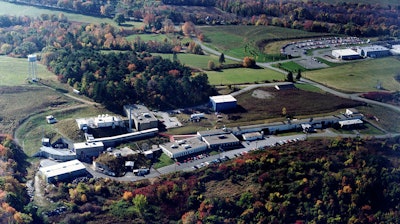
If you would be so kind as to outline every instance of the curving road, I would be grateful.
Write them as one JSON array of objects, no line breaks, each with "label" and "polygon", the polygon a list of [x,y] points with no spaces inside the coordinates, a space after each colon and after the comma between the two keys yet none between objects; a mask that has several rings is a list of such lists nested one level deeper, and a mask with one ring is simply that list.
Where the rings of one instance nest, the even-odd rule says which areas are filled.
[{"label": "curving road", "polygon": [[[380,102],[360,97],[361,93],[355,93],[351,94],[338,91],[318,83],[305,78],[301,78],[301,81],[305,83],[310,84],[317,87],[326,92],[330,93],[339,97],[346,98],[350,99],[380,106],[388,108],[400,113],[400,107],[393,105]],[[271,65],[277,62],[271,62],[269,63],[257,63],[258,66],[274,70],[283,74],[287,74],[287,71],[282,70]],[[193,39],[196,43],[196,44],[200,45],[203,50],[209,53],[216,55],[221,55],[221,53],[211,48],[206,46],[201,42],[197,39]],[[226,59],[227,58],[236,61],[242,61],[241,59],[235,58],[230,56],[224,55]],[[263,84],[250,85],[255,87],[247,87],[246,91],[255,88]],[[282,84],[280,83],[271,83],[266,86],[273,86],[277,84]],[[238,95],[245,90],[240,90],[239,93],[232,93],[232,95]],[[280,62],[293,61],[289,59],[289,60],[280,61]],[[312,56],[306,56],[309,57],[314,57]]]}]

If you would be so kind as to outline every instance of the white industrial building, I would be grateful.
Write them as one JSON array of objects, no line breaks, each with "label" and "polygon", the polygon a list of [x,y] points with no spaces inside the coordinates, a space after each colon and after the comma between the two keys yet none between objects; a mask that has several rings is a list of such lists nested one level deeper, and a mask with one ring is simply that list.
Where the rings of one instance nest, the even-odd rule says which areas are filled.
[{"label": "white industrial building", "polygon": [[211,106],[212,106],[213,110],[218,112],[220,111],[224,111],[236,108],[237,104],[237,100],[231,95],[219,95],[217,96],[211,96],[209,97]]},{"label": "white industrial building", "polygon": [[182,140],[166,143],[160,145],[160,147],[165,154],[171,158],[177,158],[185,156],[187,156],[207,150],[207,144],[196,137],[192,137],[194,138],[189,138]]},{"label": "white industrial building", "polygon": [[340,49],[332,50],[332,56],[336,58],[336,59],[345,60],[350,60],[359,59],[361,58],[360,54],[356,51],[348,48],[349,49]]},{"label": "white industrial building", "polygon": [[87,174],[86,167],[78,160],[70,160],[72,161],[65,162],[50,166],[44,167],[39,168],[39,173],[42,178],[45,179],[46,183],[51,183],[64,180],[71,179],[81,176],[83,176]]},{"label": "white industrial building", "polygon": [[390,49],[391,54],[394,55],[400,55],[400,45],[394,45],[393,44],[392,49]]},{"label": "white industrial building", "polygon": [[210,149],[216,149],[223,148],[221,149],[233,148],[238,146],[241,145],[239,140],[236,136],[231,133],[223,133],[221,134],[208,136],[202,137],[202,140],[207,144]]},{"label": "white industrial building", "polygon": [[101,128],[110,127],[114,128],[118,126],[124,127],[124,123],[123,120],[119,117],[115,116],[111,116],[107,114],[101,114],[103,115],[99,115],[96,117],[86,118],[82,118],[76,119],[77,125],[80,130],[84,130],[88,128],[88,127],[93,128]]},{"label": "white industrial building", "polygon": [[243,140],[247,141],[251,141],[261,139],[263,139],[264,136],[262,132],[249,132],[251,133],[246,133],[242,135],[243,139]]},{"label": "white industrial building", "polygon": [[357,47],[357,51],[361,57],[369,57],[374,58],[385,57],[390,55],[390,52],[388,48],[382,46],[376,45],[370,45],[372,46],[367,46]]},{"label": "white industrial building", "polygon": [[73,148],[73,149],[75,152],[78,159],[83,160],[89,160],[93,157],[97,157],[101,153],[104,151],[104,144],[101,142],[84,142],[80,143],[74,143]]}]

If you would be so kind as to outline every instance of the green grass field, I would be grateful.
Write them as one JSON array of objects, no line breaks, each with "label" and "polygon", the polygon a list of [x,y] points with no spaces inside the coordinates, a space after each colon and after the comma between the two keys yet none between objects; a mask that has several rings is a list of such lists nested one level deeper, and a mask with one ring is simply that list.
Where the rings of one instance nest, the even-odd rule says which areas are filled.
[{"label": "green grass field", "polygon": [[[117,26],[117,24],[112,19],[108,18],[103,18],[83,15],[56,10],[52,10],[30,6],[14,4],[1,1],[0,4],[0,15],[6,15],[25,16],[36,17],[42,14],[47,14],[52,15],[50,14],[58,15],[62,13],[71,21],[81,22],[86,23],[92,23],[96,24],[105,23],[111,24]],[[144,24],[140,22],[133,22],[129,21],[124,24],[123,23],[125,30],[127,25],[137,27],[138,27]]]},{"label": "green grass field", "polygon": [[298,70],[305,71],[306,69],[300,65],[293,61],[288,61],[290,62],[279,63],[272,65],[275,67],[281,68],[288,71],[292,71],[295,77],[295,74],[296,76]]},{"label": "green grass field", "polygon": [[170,39],[169,38],[167,35],[163,34],[134,34],[136,35],[131,35],[126,37],[126,38],[128,41],[132,41],[139,36],[141,40],[146,42],[152,40],[150,41],[155,41],[162,42],[166,39]]},{"label": "green grass field", "polygon": [[[219,56],[213,55],[205,55],[185,54],[178,54],[177,56],[179,61],[183,64],[190,67],[208,70],[208,63],[209,61],[213,61],[217,67],[219,64]],[[152,55],[156,56],[160,56],[165,59],[169,59],[172,60],[174,55],[170,54],[161,54],[153,53]],[[224,64],[229,64],[236,63],[238,63],[232,60],[226,59]]]},{"label": "green grass field", "polygon": [[[0,86],[11,86],[22,85],[27,83],[28,73],[29,64],[26,58],[13,58],[5,56],[0,56]],[[46,67],[38,63],[37,64],[37,74],[38,78],[43,79],[51,79],[53,80],[57,77],[49,71],[48,71]]]},{"label": "green grass field", "polygon": [[394,91],[400,91],[400,83],[394,80],[394,76],[400,71],[400,60],[393,57],[386,57],[388,58],[372,59],[366,60],[355,63],[344,64],[336,67],[319,70],[307,71],[303,76],[328,86],[341,90],[349,92],[361,92],[376,91],[376,86],[378,81],[382,83],[382,87],[387,90]]},{"label": "green grass field", "polygon": [[239,68],[234,69],[226,69],[220,72],[214,71],[208,71],[207,73],[210,85],[221,85],[238,84],[251,83],[268,81],[279,80],[284,80],[285,75],[275,71],[268,69],[261,69]]},{"label": "green grass field", "polygon": [[[251,51],[256,49],[255,43],[260,40],[294,39],[310,37],[311,36],[322,36],[325,34],[319,33],[315,33],[292,29],[270,26],[214,26],[212,27],[200,27],[201,30],[205,35],[207,43],[213,45],[213,48],[228,55],[239,58],[243,58],[245,56],[249,56]],[[264,52],[268,54],[279,54],[279,52],[275,52],[277,47],[275,45],[273,52]],[[262,57],[256,60],[263,61]]]}]

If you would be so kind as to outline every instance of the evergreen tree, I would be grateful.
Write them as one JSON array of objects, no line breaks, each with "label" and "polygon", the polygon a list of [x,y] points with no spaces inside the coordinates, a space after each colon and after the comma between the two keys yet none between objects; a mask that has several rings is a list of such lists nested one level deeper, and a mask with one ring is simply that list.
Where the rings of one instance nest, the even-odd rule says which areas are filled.
[{"label": "evergreen tree", "polygon": [[286,81],[290,82],[294,82],[293,74],[290,70],[287,75],[287,77]]},{"label": "evergreen tree", "polygon": [[222,66],[223,63],[225,63],[225,57],[223,53],[222,52],[219,58],[219,62]]},{"label": "evergreen tree", "polygon": [[301,73],[301,71],[302,70],[298,69],[296,77],[296,80],[300,80],[302,76]]}]

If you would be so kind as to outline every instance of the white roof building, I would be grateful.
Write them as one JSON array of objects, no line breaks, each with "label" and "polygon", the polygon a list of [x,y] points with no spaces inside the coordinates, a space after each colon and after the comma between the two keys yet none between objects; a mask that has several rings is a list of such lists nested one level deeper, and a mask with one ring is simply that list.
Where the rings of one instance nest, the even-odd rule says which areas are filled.
[{"label": "white roof building", "polygon": [[72,161],[65,162],[50,166],[40,168],[39,171],[41,175],[46,181],[48,183],[70,179],[87,174],[86,167],[78,160],[70,160]]},{"label": "white roof building", "polygon": [[160,147],[165,154],[171,158],[177,158],[185,156],[188,156],[192,154],[204,151],[207,149],[207,144],[202,141],[198,138],[196,137],[192,137],[194,138],[190,138],[182,140],[161,144]]},{"label": "white roof building", "polygon": [[332,50],[332,57],[333,55],[336,59],[349,60],[357,59],[361,58],[360,54],[356,51],[352,49],[346,48],[348,49],[340,49]]}]

